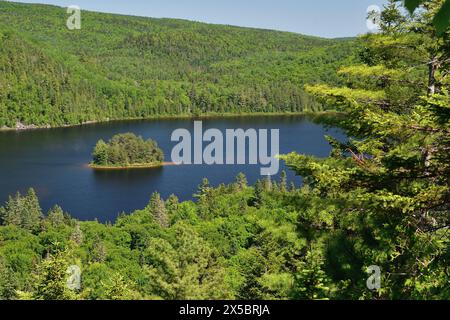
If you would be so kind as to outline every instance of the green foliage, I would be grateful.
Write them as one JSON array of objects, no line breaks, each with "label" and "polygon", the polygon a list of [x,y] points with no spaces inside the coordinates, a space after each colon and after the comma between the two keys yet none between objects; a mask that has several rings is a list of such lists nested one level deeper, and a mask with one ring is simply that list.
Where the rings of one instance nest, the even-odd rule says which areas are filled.
[{"label": "green foliage", "polygon": [[159,193],[154,193],[150,199],[149,208],[148,208],[156,222],[162,227],[168,227],[168,219],[166,206]]},{"label": "green foliage", "polygon": [[16,290],[17,286],[17,279],[15,274],[11,268],[5,265],[5,264],[1,259],[0,262],[0,299],[3,300],[12,300],[16,298],[17,298],[17,294]]},{"label": "green foliage", "polygon": [[[435,15],[433,22],[439,35],[441,35],[447,30],[450,25],[450,0],[441,1],[442,4],[439,10]],[[405,6],[411,14],[421,5],[427,5],[432,1],[426,0],[404,0]]]},{"label": "green foliage", "polygon": [[119,274],[114,274],[111,278],[105,285],[105,293],[102,299],[111,300],[140,300],[141,298],[130,286],[130,284]]},{"label": "green foliage", "polygon": [[155,141],[150,139],[146,141],[141,137],[139,137],[131,133],[125,133],[116,135],[106,143],[101,139],[96,145],[93,152],[93,165],[100,166],[123,167],[139,165],[159,164],[164,161],[164,156],[163,152]]},{"label": "green foliage", "polygon": [[[448,299],[448,236],[450,206],[449,167],[450,134],[449,99],[449,44],[448,31],[439,38],[432,25],[432,17],[443,1],[427,1],[420,13],[413,16],[403,15],[393,0],[389,2],[382,15],[381,34],[361,36],[361,58],[365,64],[343,68],[338,74],[346,78],[347,87],[335,88],[323,85],[309,86],[308,90],[327,103],[337,104],[348,115],[343,125],[351,139],[344,143],[330,139],[333,150],[330,158],[320,159],[294,153],[283,157],[289,166],[303,177],[310,196],[308,214],[300,214],[299,229],[315,247],[324,247],[314,258],[322,254],[325,259],[322,269],[329,276],[324,280],[337,284],[339,296],[349,298],[420,299]],[[366,292],[362,280],[365,268],[375,264],[384,270],[383,288],[372,293]],[[321,280],[315,288],[322,286]]]},{"label": "green foliage", "polygon": [[307,254],[304,260],[300,261],[297,270],[298,270],[294,276],[294,284],[292,290],[294,299],[311,300],[325,299],[331,296],[330,288],[327,286],[332,283],[324,270],[325,259],[322,256],[322,252],[319,250],[310,250]]},{"label": "green foliage", "polygon": [[53,6],[15,3],[0,0],[0,126],[14,127],[18,124],[44,126],[75,125],[91,121],[105,121],[115,119],[231,113],[284,113],[321,110],[322,106],[302,89],[302,84],[324,82],[334,85],[340,81],[333,70],[353,60],[354,41],[330,40],[282,32],[213,25],[177,20],[133,17],[83,11],[81,30],[69,31],[65,25],[68,16],[65,9]]},{"label": "green foliage", "polygon": [[155,239],[150,240],[148,247],[144,253],[144,262],[146,275],[149,281],[150,292],[154,292],[156,296],[165,299],[225,299],[231,297],[223,280],[224,270],[220,264],[214,257],[211,250],[208,245],[197,233],[192,227],[182,223],[178,223],[172,227],[170,231],[171,240]]},{"label": "green foliage", "polygon": [[32,294],[33,299],[38,300],[72,300],[76,299],[76,294],[70,290],[67,285],[67,271],[69,264],[65,252],[60,252],[53,256],[50,256],[42,261],[38,266],[34,282],[35,288]]},{"label": "green foliage", "polygon": [[9,197],[9,199],[5,206],[0,208],[0,224],[5,225],[14,225],[25,229],[31,231],[35,231],[39,225],[40,221],[42,217],[42,213],[35,191],[32,189],[30,189],[26,196],[22,197],[20,193],[17,193],[15,197]]},{"label": "green foliage", "polygon": [[[443,1],[429,1],[416,16],[404,15],[392,0],[382,14],[382,33],[360,37],[359,44],[361,61],[339,71],[341,88],[312,81],[307,90],[346,113],[337,119],[350,138],[344,142],[327,137],[333,149],[329,157],[321,159],[295,153],[283,156],[289,167],[304,179],[301,189],[289,187],[285,173],[279,182],[264,178],[251,187],[242,173],[238,176],[235,183],[213,187],[206,178],[199,186],[195,201],[180,202],[174,195],[166,200],[154,192],[147,207],[128,215],[122,214],[114,224],[75,221],[56,206],[44,218],[34,192],[10,198],[0,212],[0,299],[371,299],[449,299],[450,140],[448,32],[442,36],[436,36],[432,20]],[[130,47],[152,57],[176,57],[179,66],[167,69],[166,77],[191,77],[196,80],[212,77],[209,68],[240,69],[245,61],[260,64],[261,59],[272,55],[273,47],[282,46],[275,56],[286,57],[299,50],[298,60],[304,53],[301,44],[328,41],[281,33],[197,24],[178,21],[134,18],[133,26],[146,31],[149,24],[153,25],[152,34],[147,31],[131,33],[118,49],[116,33],[98,38],[126,54]],[[84,52],[84,61],[101,75],[118,80],[127,69],[120,69],[116,59],[105,59],[109,51],[103,47],[96,57],[111,69],[100,69],[84,41],[73,48]],[[67,291],[67,266],[74,263],[82,267],[81,291]],[[376,265],[382,270],[380,290],[368,290],[366,268]],[[89,13],[86,22],[91,27],[97,24],[90,18],[113,19],[121,32],[130,26],[129,18]],[[5,8],[37,9],[36,15],[60,9],[54,8],[0,3]],[[101,141],[96,152],[99,159],[107,158],[109,146]],[[242,78],[216,77],[212,82],[222,84],[244,78],[248,75],[244,71]],[[138,78],[161,70],[146,69],[145,63],[142,72],[132,73]],[[233,36],[209,37],[217,30],[230,32]],[[251,53],[254,43],[262,43],[262,51]],[[39,25],[28,28],[30,32],[45,32]],[[215,44],[198,49],[208,38]],[[187,33],[182,29],[189,26],[197,31]],[[128,141],[129,135],[113,141]],[[124,158],[128,150],[139,150],[121,148]],[[13,27],[15,17],[7,17]],[[190,42],[177,41],[187,36]],[[309,49],[314,54],[322,48]],[[238,50],[240,57],[232,56]]]},{"label": "green foliage", "polygon": [[[200,188],[200,193],[209,195],[202,201],[180,203],[174,195],[165,201],[157,194],[153,195],[148,207],[141,211],[119,217],[115,225],[103,225],[96,222],[80,222],[70,219],[58,206],[51,210],[40,223],[38,235],[33,235],[29,230],[12,225],[0,227],[0,291],[2,299],[213,299],[290,297],[290,291],[293,283],[288,275],[303,244],[295,232],[295,208],[288,208],[288,218],[281,209],[271,209],[258,205],[260,209],[250,205],[254,196],[254,189],[248,186],[246,177],[240,174],[232,185],[214,188],[205,180]],[[67,267],[73,264],[82,266],[82,289],[78,292],[72,292],[65,287]],[[283,207],[289,202],[283,198],[293,195],[289,191],[273,188],[264,190],[264,197],[272,206]]]},{"label": "green foliage", "polygon": [[[147,208],[118,218],[114,225],[95,222],[79,222],[66,217],[62,221],[60,208],[53,209],[41,222],[40,232],[37,236],[25,229],[12,226],[0,226],[0,297],[4,299],[95,299],[133,300],[140,299],[305,299],[378,298],[380,293],[375,294],[366,288],[367,274],[363,271],[367,265],[378,264],[390,273],[404,273],[404,266],[418,268],[414,277],[405,277],[400,284],[392,275],[383,278],[383,296],[394,298],[448,298],[445,288],[447,281],[444,265],[448,264],[448,237],[445,229],[438,230],[436,235],[428,232],[415,232],[405,223],[411,219],[392,207],[389,197],[378,195],[383,202],[361,192],[355,197],[345,201],[329,192],[326,197],[308,182],[302,189],[286,189],[283,183],[260,181],[259,201],[255,201],[255,188],[246,185],[246,178],[241,173],[233,184],[213,187],[205,179],[198,192],[209,196],[195,202],[179,202],[173,195],[165,201],[158,194],[154,194]],[[67,267],[74,264],[82,266],[81,290],[74,292],[66,289]],[[154,214],[160,210],[165,213],[164,224]],[[401,198],[398,206],[404,206]]]}]

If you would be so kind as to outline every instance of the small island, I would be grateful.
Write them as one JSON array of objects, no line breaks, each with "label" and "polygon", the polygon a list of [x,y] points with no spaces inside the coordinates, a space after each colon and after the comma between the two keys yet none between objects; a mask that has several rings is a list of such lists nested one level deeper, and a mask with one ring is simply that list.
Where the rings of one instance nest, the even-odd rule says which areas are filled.
[{"label": "small island", "polygon": [[116,135],[110,139],[107,144],[103,139],[98,141],[92,153],[93,159],[89,166],[94,169],[105,170],[132,169],[160,167],[164,165],[164,153],[158,146],[157,142],[151,139],[145,141],[143,138],[132,133],[125,133]]}]

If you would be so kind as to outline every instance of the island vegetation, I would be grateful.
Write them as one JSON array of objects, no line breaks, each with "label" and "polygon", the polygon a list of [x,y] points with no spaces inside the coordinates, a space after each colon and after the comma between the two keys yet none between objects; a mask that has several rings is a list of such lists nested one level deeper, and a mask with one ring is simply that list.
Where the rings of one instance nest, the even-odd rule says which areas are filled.
[{"label": "island vegetation", "polygon": [[103,140],[98,141],[93,151],[93,160],[90,167],[94,169],[120,169],[147,168],[158,167],[163,165],[164,157],[164,153],[158,146],[157,142],[151,139],[145,141],[143,138],[132,133],[114,135],[107,143]]},{"label": "island vegetation", "polygon": [[[343,84],[336,86],[313,83],[305,89],[325,103],[337,106],[347,115],[340,123],[350,138],[345,142],[329,138],[333,150],[327,158],[318,158],[293,152],[281,158],[305,181],[301,187],[290,185],[284,173],[279,181],[263,179],[251,187],[242,173],[231,185],[211,186],[206,178],[199,186],[194,201],[181,202],[173,195],[164,200],[155,192],[144,209],[128,214],[121,214],[114,223],[103,224],[96,221],[77,221],[57,206],[44,215],[34,190],[11,197],[0,210],[0,299],[109,299],[113,300],[130,299],[382,299],[450,299],[449,281],[450,249],[450,125],[449,99],[450,30],[437,34],[433,21],[444,0],[413,1],[421,6],[415,15],[407,14],[400,2],[392,0],[383,10],[380,33],[365,35],[359,38],[359,58],[353,65],[341,68],[338,74]],[[67,267],[78,265],[82,272],[81,288],[70,290],[67,286]],[[379,267],[381,286],[373,288],[368,287],[371,266]]]}]

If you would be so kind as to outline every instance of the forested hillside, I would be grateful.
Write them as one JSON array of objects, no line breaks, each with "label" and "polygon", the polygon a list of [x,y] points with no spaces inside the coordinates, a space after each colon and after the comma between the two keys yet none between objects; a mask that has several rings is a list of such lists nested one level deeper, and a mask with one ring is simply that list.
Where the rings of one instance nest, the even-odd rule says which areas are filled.
[{"label": "forested hillside", "polygon": [[[175,195],[163,200],[157,192],[151,196],[147,207],[128,215],[122,214],[115,223],[81,222],[71,218],[59,206],[44,214],[34,191],[12,197],[0,208],[0,299],[295,299],[410,299],[450,299],[450,76],[450,27],[439,33],[434,21],[445,0],[415,1],[410,13],[419,5],[415,15],[410,15],[399,1],[389,0],[381,15],[380,32],[361,36],[359,41],[361,60],[338,71],[344,84],[336,86],[312,83],[305,88],[327,104],[337,107],[346,114],[341,124],[349,139],[344,142],[327,137],[333,149],[329,157],[319,158],[295,152],[280,157],[303,179],[303,187],[290,186],[284,173],[279,181],[265,179],[250,187],[244,175],[239,175],[234,184],[212,187],[206,179],[199,187],[194,201],[179,202]],[[77,266],[81,272],[80,287],[67,287],[68,266]],[[86,72],[100,65],[91,62],[93,67],[73,71]],[[54,55],[55,66],[62,62]],[[20,50],[23,39],[13,49]]]},{"label": "forested hillside", "polygon": [[69,15],[64,8],[45,5],[20,4],[0,1],[0,126],[12,127],[19,123],[42,126],[51,125],[77,124],[88,121],[148,117],[160,115],[197,115],[209,113],[236,113],[316,111],[322,107],[301,89],[305,83],[320,83],[337,84],[339,80],[335,73],[336,69],[353,59],[354,42],[322,39],[289,33],[206,24],[179,20],[143,18],[82,11],[81,30],[70,30],[65,26]]}]

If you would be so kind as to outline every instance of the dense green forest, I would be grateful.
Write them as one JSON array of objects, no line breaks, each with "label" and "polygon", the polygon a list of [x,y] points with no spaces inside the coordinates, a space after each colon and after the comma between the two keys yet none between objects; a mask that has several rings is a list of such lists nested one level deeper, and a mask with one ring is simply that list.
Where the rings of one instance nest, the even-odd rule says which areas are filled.
[{"label": "dense green forest", "polygon": [[157,142],[151,139],[145,141],[143,138],[132,133],[114,135],[107,143],[102,140],[98,141],[93,151],[93,158],[92,165],[96,167],[129,167],[147,165],[156,165],[161,164],[164,160],[164,153],[158,146]]},{"label": "dense green forest", "polygon": [[[359,37],[359,61],[340,69],[338,86],[314,83],[305,87],[323,103],[335,106],[347,114],[340,124],[351,138],[345,143],[328,138],[333,150],[329,157],[321,159],[295,153],[283,156],[288,166],[305,180],[301,189],[289,184],[284,173],[279,181],[264,179],[250,187],[242,174],[232,184],[213,187],[205,179],[198,189],[195,201],[179,202],[175,195],[163,200],[157,192],[151,196],[147,207],[131,214],[121,214],[114,223],[83,222],[73,219],[58,206],[44,215],[34,191],[12,197],[0,210],[0,298],[8,299],[450,299],[450,151],[450,67],[450,30],[437,34],[433,20],[444,0],[420,1],[420,10],[411,16],[393,0],[383,10],[380,33]],[[70,290],[66,284],[67,267],[77,265],[82,273],[80,289]],[[380,286],[372,290],[367,285],[372,273],[367,272],[372,265],[380,269]]]},{"label": "dense green forest", "polygon": [[282,32],[214,25],[179,20],[143,18],[82,11],[81,30],[70,30],[65,26],[69,15],[64,8],[54,6],[23,4],[0,1],[0,126],[15,127],[19,122],[25,125],[54,126],[112,119],[137,118],[171,115],[192,115],[234,113],[278,113],[321,110],[321,105],[302,89],[305,83],[326,83],[334,85],[340,82],[334,71],[354,59],[355,42],[347,40],[330,40]]}]

